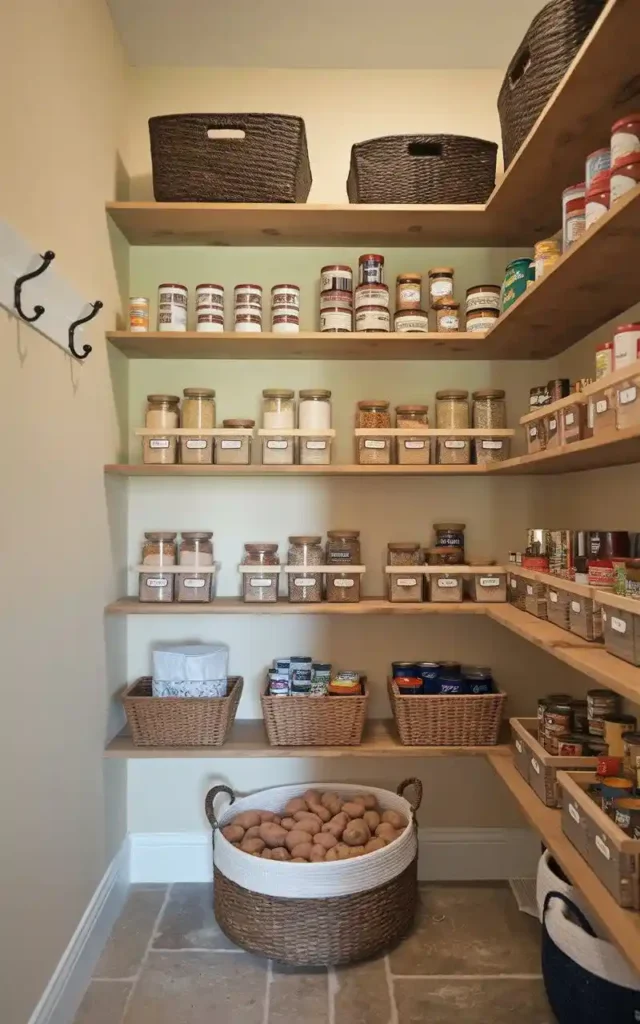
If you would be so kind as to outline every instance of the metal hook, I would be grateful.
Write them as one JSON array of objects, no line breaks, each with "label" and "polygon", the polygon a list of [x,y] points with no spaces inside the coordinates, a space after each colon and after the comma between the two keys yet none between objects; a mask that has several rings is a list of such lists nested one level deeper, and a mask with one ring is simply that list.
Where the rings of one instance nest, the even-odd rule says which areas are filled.
[{"label": "metal hook", "polygon": [[32,316],[26,315],[22,309],[21,302],[21,294],[22,288],[25,282],[35,278],[43,273],[48,267],[55,257],[55,252],[48,250],[40,257],[43,261],[42,265],[36,270],[30,273],[23,275],[16,280],[14,286],[14,306],[17,311],[19,316],[25,321],[31,323],[35,322],[45,312],[44,307],[40,305],[36,305]]},{"label": "metal hook", "polygon": [[77,327],[93,319],[98,313],[103,306],[102,302],[99,300],[92,304],[92,310],[88,315],[73,322],[69,328],[69,349],[72,355],[79,360],[85,359],[92,352],[92,347],[87,344],[83,344],[83,350],[81,354],[76,351],[74,344],[74,334]]}]

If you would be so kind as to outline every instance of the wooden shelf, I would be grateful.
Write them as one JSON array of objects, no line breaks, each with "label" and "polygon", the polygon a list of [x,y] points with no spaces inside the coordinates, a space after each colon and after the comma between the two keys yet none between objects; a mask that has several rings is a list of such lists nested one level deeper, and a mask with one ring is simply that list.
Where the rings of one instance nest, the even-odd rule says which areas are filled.
[{"label": "wooden shelf", "polygon": [[492,468],[484,465],[447,465],[369,466],[332,464],[327,466],[309,466],[295,465],[291,466],[263,465],[234,466],[204,465],[180,465],[108,464],[104,468],[106,474],[133,477],[260,477],[264,476],[337,477],[351,476],[364,477],[409,476],[470,476],[486,475]]},{"label": "wooden shelf", "polygon": [[210,603],[140,603],[137,597],[125,597],[106,606],[107,614],[140,615],[319,615],[325,616],[342,615],[356,616],[369,615],[435,615],[442,614],[483,615],[487,606],[470,601],[454,604],[390,602],[381,598],[364,598],[361,602],[350,604],[338,604],[323,602],[312,604],[296,604],[283,599],[275,603],[246,603],[240,598],[218,598]]},{"label": "wooden shelf", "polygon": [[560,811],[545,806],[520,775],[512,759],[494,755],[491,751],[488,758],[496,772],[514,796],[525,817],[541,837],[562,869],[587,901],[592,911],[606,934],[625,956],[636,971],[640,973],[640,912],[621,908],[562,831]]},{"label": "wooden shelf", "polygon": [[489,751],[496,757],[510,757],[506,722],[501,744],[491,747],[445,747],[405,746],[401,744],[393,719],[373,719],[366,722],[362,743],[357,746],[319,747],[308,746],[294,747],[271,746],[268,742],[263,720],[236,720],[229,740],[222,747],[178,747],[160,748],[135,746],[125,729],[109,743],[105,752],[106,757],[147,758],[265,758],[314,758],[411,757],[483,756]]},{"label": "wooden shelf", "polygon": [[508,475],[541,474],[550,475],[632,464],[640,461],[640,425],[620,430],[613,430],[605,435],[600,435],[546,451],[512,458],[491,467],[489,472]]}]

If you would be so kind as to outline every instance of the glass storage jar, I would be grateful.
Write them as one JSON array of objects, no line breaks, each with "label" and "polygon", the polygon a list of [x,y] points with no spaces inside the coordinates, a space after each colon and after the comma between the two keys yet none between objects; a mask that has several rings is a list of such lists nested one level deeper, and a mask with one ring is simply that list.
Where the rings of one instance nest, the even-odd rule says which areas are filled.
[{"label": "glass storage jar", "polygon": [[212,541],[213,533],[204,531],[183,531],[179,552],[179,563],[181,567],[185,566],[193,567],[193,572],[177,574],[178,579],[176,595],[178,602],[194,603],[199,602],[209,602],[212,598],[212,584],[214,573],[195,571],[202,568],[213,567],[213,546]]},{"label": "glass storage jar", "polygon": [[262,437],[262,465],[293,465],[295,452],[295,438],[292,436],[279,435],[276,433],[268,437]]},{"label": "glass storage jar", "polygon": [[428,427],[428,405],[398,405],[396,408],[396,424],[397,428],[409,429],[415,427]]},{"label": "glass storage jar", "polygon": [[505,391],[498,389],[483,389],[472,392],[473,406],[473,428],[482,429],[503,429],[507,426]]},{"label": "glass storage jar", "polygon": [[176,541],[176,532],[158,531],[144,533],[145,540],[142,549],[142,565],[150,567],[150,572],[139,572],[139,602],[172,602],[174,595],[174,573],[162,573],[162,568],[175,566],[177,554]]},{"label": "glass storage jar", "polygon": [[451,267],[437,267],[429,270],[428,274],[429,278],[429,296],[431,308],[437,308],[437,303],[443,300],[453,299],[454,287],[453,283],[454,277],[454,269]]},{"label": "glass storage jar", "polygon": [[179,397],[172,395],[152,394],[147,396],[147,406],[145,418],[145,427],[149,429],[158,430],[158,436],[144,436],[143,441],[143,460],[144,464],[168,465],[177,463],[177,437],[173,435],[162,435],[162,431],[179,428]]},{"label": "glass storage jar", "polygon": [[293,568],[288,573],[288,589],[289,601],[297,603],[314,603],[322,601],[322,573],[306,570],[323,564],[324,554],[320,536],[291,536],[289,540],[288,559],[288,566]]},{"label": "glass storage jar", "polygon": [[316,431],[322,431],[331,429],[331,391],[322,389],[309,389],[299,391],[298,423],[299,429],[311,432]]},{"label": "glass storage jar", "polygon": [[[279,586],[279,566],[278,543],[253,542],[244,544],[245,552],[242,565],[242,595],[245,603],[272,603],[277,601]],[[277,566],[278,571],[274,571]]]},{"label": "glass storage jar", "polygon": [[[396,438],[396,460],[399,465],[424,465],[430,463],[430,438],[415,434]],[[428,427],[428,405],[398,405],[396,409],[396,427],[402,429],[420,429]]]},{"label": "glass storage jar", "polygon": [[326,555],[326,565],[360,564],[361,555],[360,540],[360,531],[350,530],[333,530],[327,532]]},{"label": "glass storage jar", "polygon": [[390,542],[388,546],[387,563],[389,567],[407,567],[407,573],[387,573],[388,597],[391,602],[421,602],[423,598],[423,573],[411,573],[411,568],[424,565],[424,553],[419,542]]},{"label": "glass storage jar", "polygon": [[[251,464],[252,436],[239,433],[236,437],[231,434],[217,438],[215,446],[215,464],[220,465],[246,465]],[[256,421],[249,419],[224,419],[223,428],[229,431],[253,429]]]},{"label": "glass storage jar", "polygon": [[[387,465],[391,463],[391,437],[364,437],[356,438],[356,452],[358,465]],[[356,427],[363,429],[383,429],[391,426],[391,418],[389,410],[389,402],[385,400],[363,400],[358,403],[356,417]]]},{"label": "glass storage jar", "polygon": [[377,429],[391,427],[391,418],[389,410],[390,403],[385,400],[363,400],[358,402],[356,416],[356,428],[370,428]]},{"label": "glass storage jar", "polygon": [[356,603],[360,601],[361,595],[361,573],[344,568],[344,571],[326,572],[326,598],[329,603]]},{"label": "glass storage jar", "polygon": [[455,573],[448,573],[445,568],[441,572],[433,573],[428,575],[429,593],[429,600],[434,603],[453,602],[457,603],[463,601],[463,575]]},{"label": "glass storage jar", "polygon": [[436,425],[438,429],[449,429],[453,431],[469,428],[469,405],[468,401],[469,393],[464,390],[450,389],[436,392]]},{"label": "glass storage jar", "polygon": [[295,410],[294,391],[286,389],[264,389],[263,393],[263,429],[276,431],[283,429],[287,430],[295,428]]},{"label": "glass storage jar", "polygon": [[469,437],[465,439],[452,437],[437,437],[437,463],[440,465],[465,465],[470,464],[471,449]]},{"label": "glass storage jar", "polygon": [[[181,419],[181,427],[188,429],[215,429],[216,421],[215,390],[195,387],[183,389],[183,396]],[[180,455],[182,464],[211,464],[213,460],[214,439],[211,435],[199,437],[180,437]]]},{"label": "glass storage jar", "polygon": [[332,437],[303,436],[303,435],[299,437],[299,461],[300,465],[329,465],[331,462],[331,455]]},{"label": "glass storage jar", "polygon": [[475,456],[475,463],[481,465],[504,461],[509,457],[510,445],[510,439],[493,437],[489,434],[485,437],[479,438],[477,437],[473,439]]}]

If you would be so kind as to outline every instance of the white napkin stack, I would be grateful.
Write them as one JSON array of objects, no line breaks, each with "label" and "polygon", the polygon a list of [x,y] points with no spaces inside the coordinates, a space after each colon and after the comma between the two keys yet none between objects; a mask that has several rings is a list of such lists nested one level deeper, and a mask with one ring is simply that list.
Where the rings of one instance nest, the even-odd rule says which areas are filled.
[{"label": "white napkin stack", "polygon": [[162,644],[155,647],[152,652],[153,670],[152,692],[155,697],[222,697],[227,695],[227,684],[229,649],[225,644],[194,644],[178,645]]}]

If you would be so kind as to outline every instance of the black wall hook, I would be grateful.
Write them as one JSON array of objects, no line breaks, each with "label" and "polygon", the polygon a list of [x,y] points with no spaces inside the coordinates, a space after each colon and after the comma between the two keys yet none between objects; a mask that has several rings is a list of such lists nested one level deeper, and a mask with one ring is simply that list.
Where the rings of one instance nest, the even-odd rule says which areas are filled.
[{"label": "black wall hook", "polygon": [[92,348],[89,344],[84,344],[82,354],[78,353],[75,348],[74,341],[74,335],[77,327],[93,319],[98,313],[103,306],[102,302],[99,300],[92,304],[92,310],[88,315],[73,322],[69,328],[69,349],[71,353],[76,359],[81,360],[85,359],[92,352]]},{"label": "black wall hook", "polygon": [[25,282],[35,278],[43,273],[48,267],[55,257],[55,252],[48,250],[40,257],[43,261],[42,265],[36,270],[30,273],[23,275],[16,280],[14,287],[14,306],[19,316],[25,321],[31,323],[35,322],[45,311],[43,306],[39,305],[35,305],[33,315],[29,316],[22,310],[21,301],[21,296],[22,288]]}]

